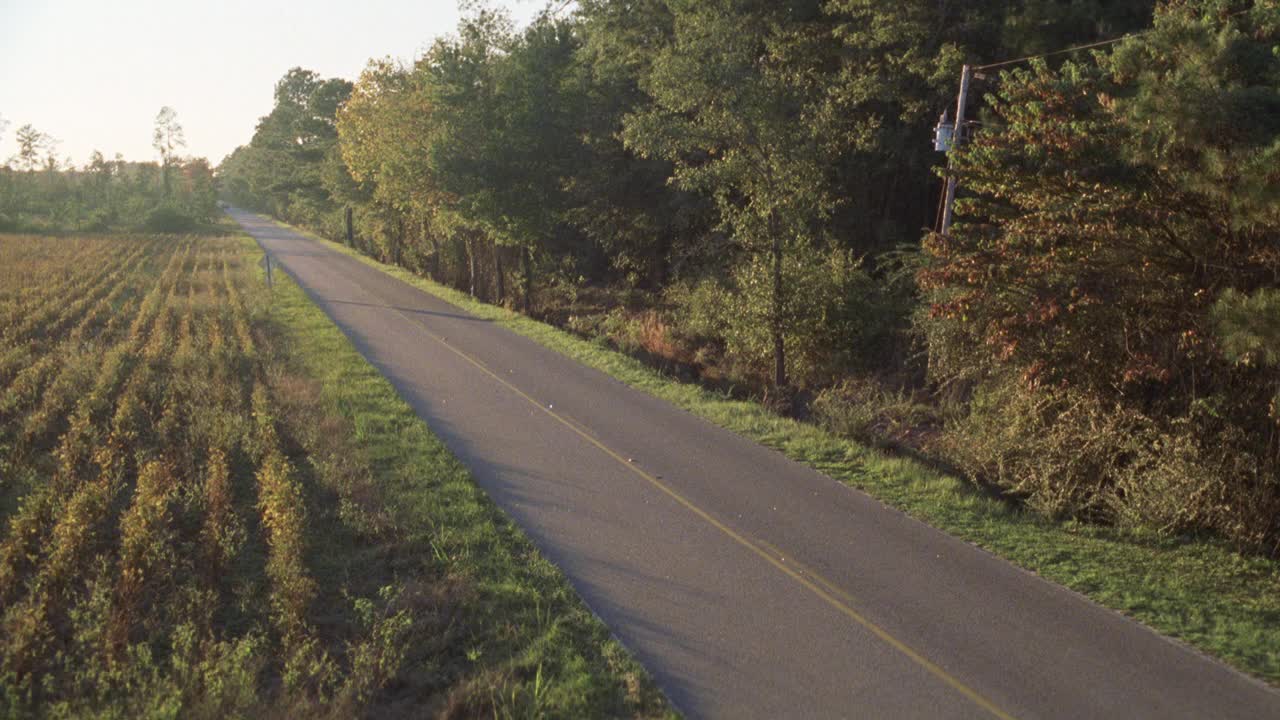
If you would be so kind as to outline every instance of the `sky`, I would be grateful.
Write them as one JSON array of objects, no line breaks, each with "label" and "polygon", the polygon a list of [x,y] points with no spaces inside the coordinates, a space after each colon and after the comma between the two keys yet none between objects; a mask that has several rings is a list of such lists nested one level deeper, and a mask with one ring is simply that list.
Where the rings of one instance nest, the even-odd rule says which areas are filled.
[{"label": "sky", "polygon": [[[15,129],[27,123],[58,140],[57,155],[84,166],[94,150],[135,160],[157,159],[150,142],[155,117],[163,105],[174,108],[188,144],[182,154],[205,157],[216,165],[237,146],[249,142],[258,119],[271,110],[274,85],[290,68],[300,66],[325,76],[355,80],[369,59],[389,56],[410,62],[427,49],[435,38],[453,32],[460,17],[456,0],[199,0],[0,0],[0,127],[0,163],[16,154]],[[545,0],[495,0],[489,4],[507,6],[518,26],[527,23],[545,4]]]}]

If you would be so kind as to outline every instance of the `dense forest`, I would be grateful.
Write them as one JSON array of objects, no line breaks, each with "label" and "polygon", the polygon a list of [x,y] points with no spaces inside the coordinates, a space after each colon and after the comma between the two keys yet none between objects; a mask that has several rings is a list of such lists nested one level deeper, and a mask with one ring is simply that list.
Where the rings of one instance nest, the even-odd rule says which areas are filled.
[{"label": "dense forest", "polygon": [[[17,153],[0,164],[0,232],[93,232],[142,229],[157,232],[188,232],[214,220],[218,214],[214,171],[207,159],[182,156],[179,152],[185,145],[184,131],[173,108],[163,107],[156,116],[152,136],[159,162],[128,161],[118,154],[112,160],[96,150],[85,165],[77,167],[70,158],[58,159],[57,140],[28,123],[14,131]],[[0,133],[7,123],[0,119]]]},{"label": "dense forest", "polygon": [[[1274,0],[876,2],[864,0],[584,0],[555,6],[520,30],[502,12],[480,8],[410,65],[375,58],[355,83],[294,68],[276,86],[274,109],[216,172],[227,200],[315,230],[388,262],[584,333],[862,439],[926,454],[1044,514],[1173,533],[1210,533],[1257,552],[1280,554],[1280,5]],[[961,139],[949,153],[934,150],[934,128],[944,110],[954,115],[964,65],[974,68]],[[954,225],[940,233],[940,198],[947,177],[959,182]]]}]

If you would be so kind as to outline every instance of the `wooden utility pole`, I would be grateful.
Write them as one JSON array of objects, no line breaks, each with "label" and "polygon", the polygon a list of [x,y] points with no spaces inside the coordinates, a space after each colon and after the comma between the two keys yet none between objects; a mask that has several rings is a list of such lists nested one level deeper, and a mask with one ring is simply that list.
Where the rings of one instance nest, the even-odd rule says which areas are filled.
[{"label": "wooden utility pole", "polygon": [[[954,150],[963,140],[963,131],[967,98],[973,74],[972,66],[965,64],[963,68],[957,104],[951,150]],[[940,234],[947,235],[951,225],[953,213],[953,207],[957,185],[957,179],[953,176],[949,176],[947,182],[943,213],[940,229]],[[949,159],[948,166],[952,164]]]}]

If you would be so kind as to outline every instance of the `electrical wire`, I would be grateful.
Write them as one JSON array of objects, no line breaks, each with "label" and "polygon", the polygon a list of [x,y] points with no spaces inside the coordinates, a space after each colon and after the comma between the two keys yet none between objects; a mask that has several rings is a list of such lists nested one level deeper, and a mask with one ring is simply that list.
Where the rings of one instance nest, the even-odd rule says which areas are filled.
[{"label": "electrical wire", "polygon": [[[1116,38],[1030,56],[975,67],[971,69],[976,72],[1047,57],[1110,45],[1154,32],[1157,28],[1148,28],[1148,29],[1132,33]],[[1222,16],[1223,21],[1250,12],[1255,8],[1250,8]]]},{"label": "electrical wire", "polygon": [[1153,30],[1147,30],[1112,39],[1031,56],[989,64],[972,68],[976,72],[1047,57],[1079,51],[1113,44],[1149,33]]}]

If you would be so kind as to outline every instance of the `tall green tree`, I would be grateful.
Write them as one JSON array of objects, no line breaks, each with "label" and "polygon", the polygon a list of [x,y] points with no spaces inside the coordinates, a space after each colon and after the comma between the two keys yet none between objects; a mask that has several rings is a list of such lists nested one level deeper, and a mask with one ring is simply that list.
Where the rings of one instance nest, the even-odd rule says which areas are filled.
[{"label": "tall green tree", "polygon": [[20,171],[32,172],[40,168],[45,161],[45,157],[53,153],[53,142],[50,136],[36,129],[32,124],[28,123],[18,128],[14,136],[18,147],[17,154],[9,161],[15,164]]},{"label": "tall green tree", "polygon": [[677,1],[667,3],[673,14],[675,41],[659,50],[644,85],[654,103],[626,119],[624,135],[629,147],[644,156],[664,157],[675,164],[674,180],[683,187],[708,193],[715,201],[722,223],[749,259],[768,258],[769,304],[760,314],[769,327],[772,340],[772,383],[778,390],[788,387],[786,352],[791,316],[807,309],[790,302],[784,278],[784,257],[789,250],[815,242],[838,201],[831,179],[832,162],[863,146],[868,125],[840,113],[825,88],[830,69],[838,60],[829,25],[819,2],[759,2],[751,0]]},{"label": "tall green tree", "polygon": [[715,265],[721,259],[705,241],[714,223],[714,208],[702,193],[682,189],[668,182],[674,169],[671,161],[657,154],[641,157],[626,147],[620,132],[625,117],[646,107],[652,101],[642,86],[660,49],[674,42],[674,16],[664,0],[584,0],[576,13],[582,39],[572,81],[581,100],[580,121],[583,157],[565,181],[572,198],[568,219],[608,258],[609,270],[647,288],[661,290],[675,274],[697,274],[705,264]]},{"label": "tall green tree", "polygon": [[[429,90],[421,85],[427,75],[403,68],[388,60],[371,61],[355,85],[350,97],[339,111],[337,126],[341,159],[346,173],[336,163],[331,167],[328,184],[332,193],[351,205],[364,201],[376,209],[374,215],[382,228],[382,234],[396,245],[389,249],[392,256],[400,254],[406,232],[405,223],[416,227],[425,240],[434,241],[435,233],[448,226],[443,217],[448,211],[449,199],[443,196],[429,167],[428,156],[432,137],[438,131],[429,99]],[[431,254],[433,264],[438,261],[438,247]],[[343,182],[347,172],[351,180]]]},{"label": "tall green tree", "polygon": [[1023,0],[1012,4],[1004,16],[999,40],[1008,58],[1057,51],[1070,46],[1115,38],[1150,26],[1156,3],[1149,0]]},{"label": "tall green tree", "polygon": [[261,119],[249,144],[234,152],[219,167],[229,191],[234,190],[240,200],[289,220],[305,224],[318,225],[331,220],[335,210],[324,181],[324,168],[337,144],[336,114],[338,109],[351,93],[352,82],[338,78],[324,79],[315,72],[294,67],[276,84],[273,110]]},{"label": "tall green tree", "polygon": [[485,10],[463,22],[458,39],[438,43],[418,67],[430,76],[431,107],[439,131],[433,134],[430,149],[431,172],[439,186],[454,198],[459,213],[502,245],[519,248],[525,285],[521,300],[528,309],[532,290],[532,264],[537,254],[555,245],[558,233],[564,228],[569,199],[564,189],[565,181],[582,157],[577,120],[578,100],[567,81],[579,43],[572,24],[543,14],[523,32],[513,35],[506,16]]},{"label": "tall green tree", "polygon": [[186,146],[184,130],[177,120],[176,110],[168,106],[163,106],[155,117],[153,132],[153,146],[160,156],[165,198],[171,197],[172,193],[171,171],[175,161],[177,150]]}]

